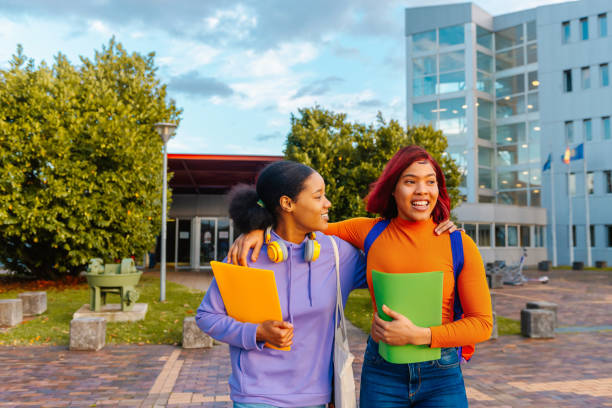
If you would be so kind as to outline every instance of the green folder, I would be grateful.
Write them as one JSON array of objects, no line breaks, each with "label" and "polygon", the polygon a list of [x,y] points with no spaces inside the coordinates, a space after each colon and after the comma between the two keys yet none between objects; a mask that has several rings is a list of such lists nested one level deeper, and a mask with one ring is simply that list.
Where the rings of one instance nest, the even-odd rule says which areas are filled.
[{"label": "green folder", "polygon": [[[423,327],[439,326],[442,321],[443,272],[405,273],[386,273],[372,270],[372,279],[374,292],[378,313],[383,320],[391,321],[391,318],[381,311],[383,304],[395,311],[402,314],[411,320],[415,325]],[[440,359],[441,355],[440,348],[431,348],[427,345],[413,345],[393,346],[380,341],[379,346],[379,353],[386,361],[397,364],[413,363]]]}]

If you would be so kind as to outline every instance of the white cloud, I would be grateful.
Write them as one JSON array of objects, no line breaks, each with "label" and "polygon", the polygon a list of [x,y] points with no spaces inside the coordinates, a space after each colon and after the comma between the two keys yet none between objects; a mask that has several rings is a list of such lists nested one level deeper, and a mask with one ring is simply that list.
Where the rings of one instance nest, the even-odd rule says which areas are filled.
[{"label": "white cloud", "polygon": [[112,34],[112,32],[108,26],[103,22],[99,20],[92,20],[91,22],[90,20],[88,26],[90,31],[96,32],[107,36]]},{"label": "white cloud", "polygon": [[260,77],[284,75],[289,73],[290,67],[312,61],[319,55],[317,48],[312,43],[304,42],[296,43],[283,43],[277,49],[272,49],[259,53],[253,50],[249,50],[243,53],[237,52],[227,57],[225,64],[221,71],[231,76],[240,77]]},{"label": "white cloud", "polygon": [[219,49],[203,44],[191,41],[186,41],[170,40],[163,49],[166,52],[160,52],[156,59],[159,64],[167,67],[170,76],[175,76],[183,74],[190,71],[196,70],[214,62],[217,57],[221,52]]}]

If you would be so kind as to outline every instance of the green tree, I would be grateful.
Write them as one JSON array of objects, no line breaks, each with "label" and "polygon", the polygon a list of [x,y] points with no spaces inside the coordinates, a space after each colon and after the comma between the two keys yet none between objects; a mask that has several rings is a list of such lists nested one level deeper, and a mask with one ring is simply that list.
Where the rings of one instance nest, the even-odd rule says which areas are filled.
[{"label": "green tree", "polygon": [[24,55],[20,45],[7,70],[0,70],[0,261],[10,269],[38,277],[54,278],[62,274],[79,272],[91,257],[101,257],[107,260],[142,254],[153,246],[160,227],[161,205],[162,142],[153,127],[153,123],[170,120],[178,123],[181,112],[167,96],[165,86],[157,79],[153,53],[143,56],[137,53],[129,54],[113,37],[92,60],[82,57],[78,66],[73,65],[59,52],[50,68],[44,61],[38,67]]},{"label": "green tree", "polygon": [[387,122],[379,112],[376,123],[368,125],[348,122],[345,114],[332,112],[317,106],[298,110],[298,115],[291,115],[291,129],[287,139],[284,153],[286,159],[301,162],[315,168],[323,177],[327,183],[326,193],[333,205],[329,215],[336,221],[351,217],[368,215],[363,199],[367,194],[370,186],[381,173],[388,160],[402,147],[413,144],[421,146],[430,152],[443,169],[453,206],[459,202],[459,186],[461,175],[456,164],[445,151],[447,147],[447,141],[441,131],[436,131],[430,126],[412,127],[406,131],[395,119]]}]

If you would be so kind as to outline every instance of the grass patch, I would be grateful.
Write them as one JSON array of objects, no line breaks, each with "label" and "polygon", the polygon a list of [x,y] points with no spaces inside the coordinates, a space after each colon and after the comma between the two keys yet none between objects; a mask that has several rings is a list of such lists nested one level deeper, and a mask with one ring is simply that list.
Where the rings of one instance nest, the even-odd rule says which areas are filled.
[{"label": "grass patch", "polygon": [[[372,318],[373,314],[370,295],[368,289],[357,289],[350,293],[345,310],[345,315],[349,321],[366,333],[370,333]],[[513,335],[520,334],[520,321],[499,316],[497,316],[498,332],[499,335]]]},{"label": "grass patch", "polygon": [[[205,293],[171,282],[166,282],[166,302],[159,302],[159,278],[143,276],[137,288],[140,293],[139,303],[148,303],[148,310],[144,321],[132,322],[123,322],[107,323],[106,342],[113,344],[179,344],[182,339],[182,326],[184,317],[194,315]],[[73,313],[83,305],[89,303],[89,286],[84,282],[67,285],[60,283],[56,285],[48,284],[42,289],[32,288],[30,284],[20,285],[11,284],[8,290],[0,291],[0,299],[16,298],[19,293],[28,290],[47,290],[48,310],[42,315],[27,321],[0,334],[0,345],[32,345],[36,344],[53,345],[69,345],[69,328]],[[118,303],[118,296],[109,295],[107,299],[109,303]]]},{"label": "grass patch", "polygon": [[372,301],[368,289],[356,289],[351,292],[347,301],[345,308],[345,315],[348,320],[363,331],[368,334],[370,333],[372,319],[373,317]]},{"label": "grass patch", "polygon": [[501,316],[497,316],[498,333],[501,337],[501,335],[521,335],[521,328],[520,321],[508,318]]}]

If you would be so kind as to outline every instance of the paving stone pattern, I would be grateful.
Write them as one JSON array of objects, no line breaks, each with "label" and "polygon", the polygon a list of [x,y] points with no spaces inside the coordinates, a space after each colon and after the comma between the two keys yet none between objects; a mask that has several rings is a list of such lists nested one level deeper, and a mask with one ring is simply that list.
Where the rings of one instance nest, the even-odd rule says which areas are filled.
[{"label": "paving stone pattern", "polygon": [[[210,349],[184,349],[172,346],[108,346],[97,352],[70,352],[64,347],[0,347],[0,407],[42,406],[47,407],[133,406],[142,407],[167,406],[231,407],[227,380],[230,372],[228,346],[219,344]],[[558,333],[555,339],[528,339],[518,336],[503,336],[479,345],[472,361],[463,367],[470,407],[612,407],[612,330],[576,333]],[[559,324],[567,326],[604,326],[610,324],[609,317],[612,313],[611,286],[553,279],[549,285],[506,287],[498,290],[496,313],[517,319],[528,300],[546,300],[559,304]],[[356,357],[354,371],[358,382],[366,336],[353,326],[350,333],[351,348]]]}]

